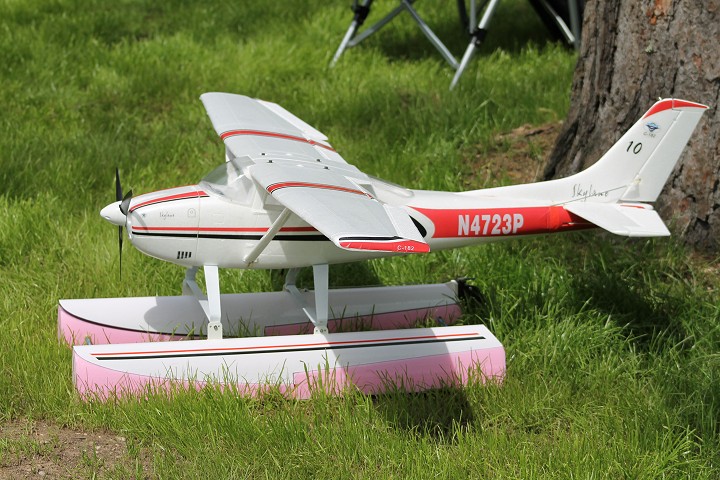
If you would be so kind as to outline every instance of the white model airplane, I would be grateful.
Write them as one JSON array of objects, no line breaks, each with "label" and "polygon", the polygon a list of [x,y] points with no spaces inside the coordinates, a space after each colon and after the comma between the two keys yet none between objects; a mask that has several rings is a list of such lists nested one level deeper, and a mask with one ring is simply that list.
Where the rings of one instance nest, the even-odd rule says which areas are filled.
[{"label": "white model airplane", "polygon": [[[141,252],[188,268],[183,289],[196,295],[208,319],[208,339],[222,338],[218,268],[265,269],[290,268],[285,289],[298,294],[293,284],[299,268],[313,266],[316,305],[304,308],[318,333],[327,333],[328,265],[400,254],[416,254],[515,237],[600,227],[616,234],[630,236],[669,236],[667,228],[649,203],[655,201],[707,106],[678,99],[658,100],[595,165],[580,173],[559,180],[455,193],[407,189],[367,175],[345,161],[320,132],[276,104],[232,94],[210,92],[200,96],[215,129],[226,145],[226,161],[197,184],[122,198],[118,180],[118,199],[100,212],[110,223],[127,228],[129,239]],[[204,267],[207,297],[199,290],[194,277],[199,267]]]}]

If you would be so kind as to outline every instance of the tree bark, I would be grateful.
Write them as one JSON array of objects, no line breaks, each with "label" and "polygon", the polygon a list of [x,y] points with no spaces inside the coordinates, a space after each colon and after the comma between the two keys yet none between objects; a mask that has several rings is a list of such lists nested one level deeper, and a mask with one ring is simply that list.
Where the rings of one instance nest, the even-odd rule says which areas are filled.
[{"label": "tree bark", "polygon": [[658,98],[680,98],[705,104],[711,107],[705,114],[669,179],[656,205],[662,217],[669,221],[672,230],[682,235],[687,244],[705,252],[719,252],[720,246],[720,116],[718,109],[720,94],[720,0],[588,0],[585,5],[581,49],[574,76],[569,114],[544,170],[544,179],[555,178],[575,173],[594,163]]}]

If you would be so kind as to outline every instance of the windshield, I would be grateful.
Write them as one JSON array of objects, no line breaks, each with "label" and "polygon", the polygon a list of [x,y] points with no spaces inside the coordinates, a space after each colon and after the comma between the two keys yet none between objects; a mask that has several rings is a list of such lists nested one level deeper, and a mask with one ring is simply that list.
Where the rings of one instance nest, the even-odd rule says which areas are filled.
[{"label": "windshield", "polygon": [[244,175],[241,168],[238,164],[237,159],[234,158],[219,166],[207,175],[201,180],[200,185],[208,194],[215,195],[227,200],[246,204],[250,202],[251,198],[251,194],[254,190],[252,181]]},{"label": "windshield", "polygon": [[376,192],[380,190],[390,193],[403,198],[410,198],[414,196],[413,192],[409,189],[402,186],[386,180],[370,175],[367,176],[372,180],[372,184]]}]

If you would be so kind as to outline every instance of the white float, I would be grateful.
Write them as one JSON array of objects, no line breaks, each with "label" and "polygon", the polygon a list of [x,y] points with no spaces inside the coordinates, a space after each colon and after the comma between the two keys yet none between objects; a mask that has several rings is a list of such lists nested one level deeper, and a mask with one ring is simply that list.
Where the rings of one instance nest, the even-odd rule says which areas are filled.
[{"label": "white float", "polygon": [[171,391],[176,388],[200,388],[209,383],[231,389],[241,395],[253,395],[275,389],[288,396],[307,399],[316,391],[333,394],[343,393],[349,388],[355,388],[366,394],[375,394],[398,388],[409,391],[465,384],[473,376],[481,381],[502,379],[505,368],[505,354],[502,345],[484,325],[460,326],[360,332],[277,336],[212,340],[199,340],[74,346],[73,351],[73,376],[76,387],[84,399],[105,399],[129,395],[138,396],[150,391]]},{"label": "white float", "polygon": [[[177,296],[81,299],[65,299],[59,301],[58,316],[58,336],[70,345],[85,344],[128,343],[204,337],[207,333],[207,316],[194,296]],[[430,321],[433,326],[452,325],[461,314],[458,302],[458,282],[422,285],[330,289],[328,331],[333,332],[368,330],[397,329],[417,326],[419,322]],[[226,336],[259,336],[313,333],[313,324],[297,303],[313,304],[314,291],[300,291],[301,299],[287,291],[276,292],[225,294],[220,296],[223,330]]]}]

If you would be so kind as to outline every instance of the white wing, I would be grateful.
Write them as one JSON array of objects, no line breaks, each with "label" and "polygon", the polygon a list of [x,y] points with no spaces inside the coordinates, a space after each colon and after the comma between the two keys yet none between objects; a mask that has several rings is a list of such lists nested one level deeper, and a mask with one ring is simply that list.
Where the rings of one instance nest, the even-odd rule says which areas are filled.
[{"label": "white wing", "polygon": [[315,161],[319,160],[327,164],[345,168],[353,174],[359,171],[348,163],[328,144],[326,136],[277,104],[254,99],[245,96],[222,93],[206,93],[200,97],[216,131],[232,154],[237,157],[248,156],[254,159],[271,156],[292,157],[298,160]]},{"label": "white wing", "polygon": [[249,157],[253,163],[247,168],[247,173],[258,185],[291,211],[325,235],[339,247],[350,250],[385,251],[403,253],[422,253],[430,250],[408,215],[402,208],[381,203],[356,183],[367,179],[367,175],[347,163],[331,146],[323,134],[278,105],[237,95],[218,93],[205,93],[201,98],[216,131],[232,154],[237,157]]}]

